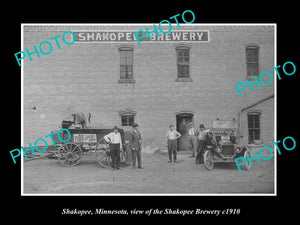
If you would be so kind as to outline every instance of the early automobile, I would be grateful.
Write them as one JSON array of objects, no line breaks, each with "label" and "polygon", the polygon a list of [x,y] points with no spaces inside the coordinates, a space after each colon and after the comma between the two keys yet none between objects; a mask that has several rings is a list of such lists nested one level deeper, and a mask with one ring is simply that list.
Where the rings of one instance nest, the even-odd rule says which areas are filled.
[{"label": "early automobile", "polygon": [[250,152],[246,146],[239,146],[238,141],[235,134],[234,129],[230,129],[224,128],[222,129],[218,128],[212,128],[206,135],[206,143],[204,151],[204,163],[207,169],[210,170],[214,168],[215,163],[235,163],[235,159],[241,157],[245,157],[246,163],[245,161],[244,167],[246,170],[250,170],[250,165],[247,159],[246,154],[250,157]]}]

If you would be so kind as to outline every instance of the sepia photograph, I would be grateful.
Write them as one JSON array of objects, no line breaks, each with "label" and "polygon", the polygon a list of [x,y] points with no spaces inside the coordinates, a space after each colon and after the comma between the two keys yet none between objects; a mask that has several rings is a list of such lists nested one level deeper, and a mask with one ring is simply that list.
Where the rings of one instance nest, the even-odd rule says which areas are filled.
[{"label": "sepia photograph", "polygon": [[[276,140],[276,69],[276,23],[223,24],[215,23],[192,23],[187,11],[186,21],[157,23],[89,24],[21,23],[21,51],[15,54],[16,66],[21,66],[22,83],[21,114],[21,196],[45,195],[118,195],[205,196],[259,195],[276,196],[277,150],[273,144]],[[282,68],[290,74],[293,67],[288,63],[279,69],[282,75]]]}]

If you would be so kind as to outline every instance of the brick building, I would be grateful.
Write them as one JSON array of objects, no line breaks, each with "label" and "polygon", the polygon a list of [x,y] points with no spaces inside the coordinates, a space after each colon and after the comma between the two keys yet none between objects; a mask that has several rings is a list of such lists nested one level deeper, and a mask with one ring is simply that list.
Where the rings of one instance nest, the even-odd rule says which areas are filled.
[{"label": "brick building", "polygon": [[[52,130],[59,129],[62,119],[77,111],[92,114],[91,125],[99,127],[111,127],[116,124],[128,131],[133,121],[138,123],[144,140],[143,144],[145,149],[153,149],[165,146],[165,134],[170,124],[174,124],[178,130],[182,120],[193,121],[197,127],[202,123],[207,127],[211,127],[214,120],[234,120],[237,126],[241,126],[242,140],[245,144],[262,144],[273,140],[274,128],[274,98],[269,98],[267,102],[263,101],[256,106],[254,103],[274,94],[274,83],[260,88],[253,84],[253,92],[244,89],[240,98],[233,84],[249,79],[253,81],[253,76],[274,67],[275,25],[224,25],[200,24],[182,25],[179,29],[173,23],[173,30],[168,34],[161,34],[157,38],[153,32],[151,42],[146,36],[139,46],[132,33],[146,28],[144,24],[111,25],[75,25],[23,25],[23,49],[34,51],[33,45],[38,46],[43,41],[50,41],[53,48],[51,54],[45,55],[41,54],[39,59],[36,54],[31,54],[32,62],[27,57],[23,61],[23,107],[24,145],[48,134]],[[71,45],[65,45],[60,36],[66,31],[73,31],[77,40]],[[54,41],[49,39],[59,34],[60,50]],[[148,30],[153,30],[153,25],[147,24]],[[43,51],[48,52],[47,45],[43,45]]]}]

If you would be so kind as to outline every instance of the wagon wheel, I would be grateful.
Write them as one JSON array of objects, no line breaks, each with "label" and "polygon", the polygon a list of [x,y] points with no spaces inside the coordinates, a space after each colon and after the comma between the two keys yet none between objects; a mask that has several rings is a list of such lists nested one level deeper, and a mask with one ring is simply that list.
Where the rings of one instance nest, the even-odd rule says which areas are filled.
[{"label": "wagon wheel", "polygon": [[64,166],[68,166],[69,167],[74,166],[80,163],[80,160],[82,155],[82,151],[81,146],[71,142],[70,142],[62,145],[58,150],[58,159],[60,163]]},{"label": "wagon wheel", "polygon": [[101,138],[97,143],[95,147],[95,157],[99,165],[104,168],[110,167],[111,165],[110,149],[109,144],[103,139],[105,138]]},{"label": "wagon wheel", "polygon": [[213,153],[209,150],[207,150],[204,154],[204,163],[207,169],[209,170],[213,169],[214,165],[213,158]]},{"label": "wagon wheel", "polygon": [[244,153],[245,162],[244,167],[247,171],[248,170],[250,169],[250,165],[247,155],[250,157],[250,153],[247,149]]},{"label": "wagon wheel", "polygon": [[124,149],[124,146],[122,151],[120,151],[120,163],[122,164],[126,164],[127,162],[127,153]]}]

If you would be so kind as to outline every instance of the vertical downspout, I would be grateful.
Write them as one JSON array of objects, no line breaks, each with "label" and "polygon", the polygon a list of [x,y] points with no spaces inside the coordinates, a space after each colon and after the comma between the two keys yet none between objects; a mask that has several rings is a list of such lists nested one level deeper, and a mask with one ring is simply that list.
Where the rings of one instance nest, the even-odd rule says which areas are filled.
[{"label": "vertical downspout", "polygon": [[239,145],[240,144],[241,134],[241,129],[242,131],[241,124],[241,112],[239,109],[238,114],[238,133],[237,131],[238,140],[237,144]]}]

